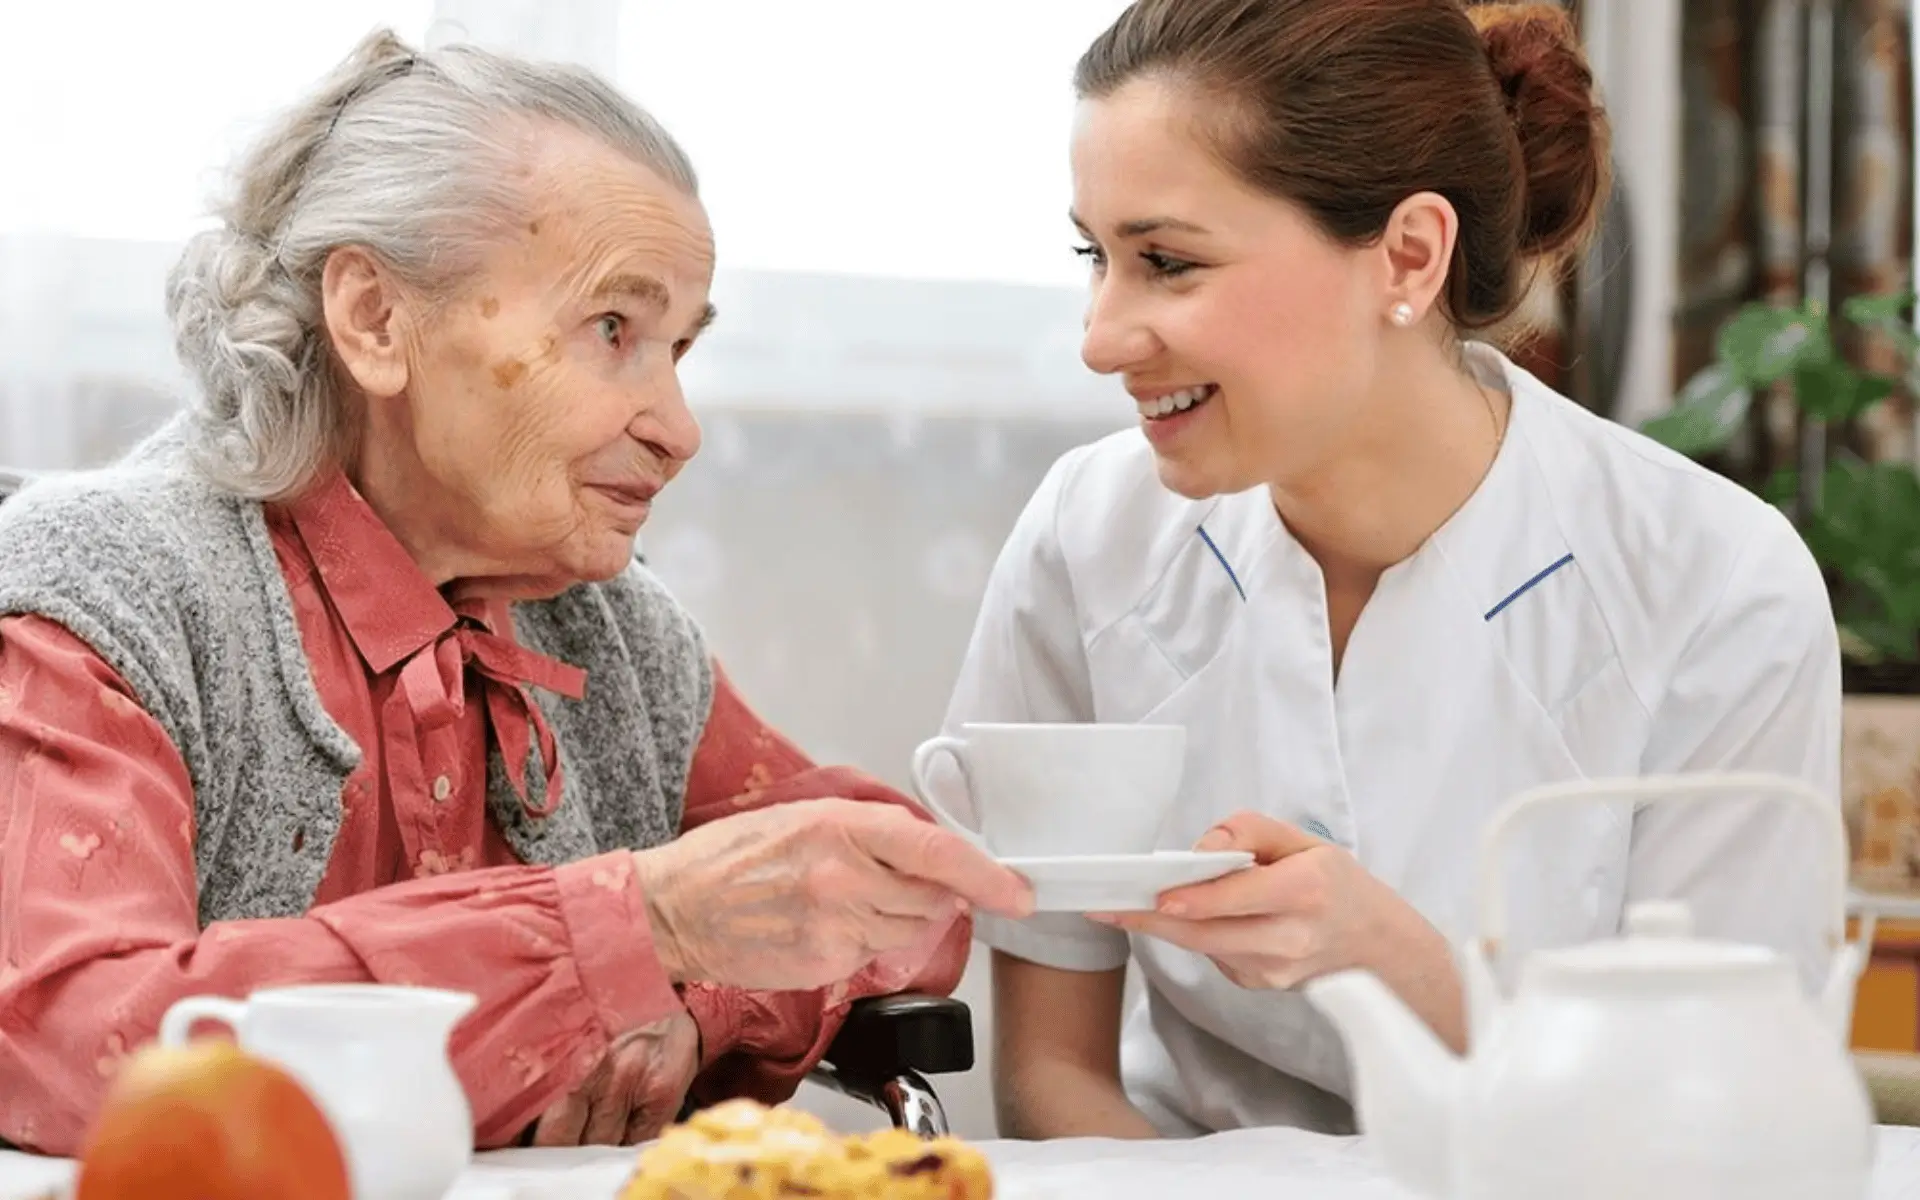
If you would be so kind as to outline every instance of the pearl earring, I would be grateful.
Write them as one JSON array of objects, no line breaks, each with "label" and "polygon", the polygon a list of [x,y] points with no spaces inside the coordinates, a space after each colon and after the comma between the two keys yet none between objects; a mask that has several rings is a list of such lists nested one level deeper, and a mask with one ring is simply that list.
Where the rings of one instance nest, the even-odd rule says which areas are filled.
[{"label": "pearl earring", "polygon": [[1410,303],[1402,301],[1394,304],[1389,311],[1389,317],[1394,324],[1403,328],[1411,326],[1417,313]]}]

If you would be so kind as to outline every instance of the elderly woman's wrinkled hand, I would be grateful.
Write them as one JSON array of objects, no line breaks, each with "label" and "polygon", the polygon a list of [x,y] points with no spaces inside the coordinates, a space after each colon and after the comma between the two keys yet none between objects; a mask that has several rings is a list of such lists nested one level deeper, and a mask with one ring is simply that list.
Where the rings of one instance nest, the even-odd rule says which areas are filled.
[{"label": "elderly woman's wrinkled hand", "polygon": [[533,1137],[534,1146],[633,1145],[654,1138],[678,1116],[700,1064],[700,1033],[692,1016],[679,1011],[661,1021],[628,1032],[615,1039],[604,1058],[576,1090],[553,1104],[537,1123]]},{"label": "elderly woman's wrinkled hand", "polygon": [[717,821],[635,856],[657,952],[676,982],[701,980],[754,989],[803,991],[847,980],[880,955],[916,945],[970,907],[1017,918],[1031,912],[1032,892],[1022,877],[995,862],[967,840],[893,806],[838,800],[789,803]]}]

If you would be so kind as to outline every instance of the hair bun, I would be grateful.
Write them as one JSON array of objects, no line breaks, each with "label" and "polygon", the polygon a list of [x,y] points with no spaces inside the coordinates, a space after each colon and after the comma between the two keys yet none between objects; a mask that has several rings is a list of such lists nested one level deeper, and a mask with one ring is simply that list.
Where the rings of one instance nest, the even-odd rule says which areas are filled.
[{"label": "hair bun", "polygon": [[1577,248],[1590,232],[1610,185],[1610,130],[1571,16],[1553,3],[1502,3],[1478,5],[1469,12],[1483,37],[1494,77],[1506,100],[1518,138],[1524,174],[1525,216],[1520,241],[1520,252],[1531,257],[1551,256]]}]

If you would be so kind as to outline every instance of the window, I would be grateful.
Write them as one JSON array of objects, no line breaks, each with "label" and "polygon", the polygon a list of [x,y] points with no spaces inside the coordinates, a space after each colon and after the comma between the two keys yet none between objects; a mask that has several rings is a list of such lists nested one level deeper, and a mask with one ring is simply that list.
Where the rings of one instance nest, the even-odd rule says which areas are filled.
[{"label": "window", "polygon": [[36,232],[90,238],[178,242],[197,225],[222,169],[267,116],[298,97],[372,28],[386,24],[411,40],[427,32],[433,0],[334,0],[266,5],[239,0],[197,0],[188,6],[113,0],[64,4],[33,0],[8,6],[0,24],[0,160],[8,165],[0,184],[0,236]]},{"label": "window", "polygon": [[166,416],[185,387],[161,310],[163,281],[183,239],[202,224],[230,163],[267,119],[313,84],[376,25],[414,41],[457,37],[538,57],[567,57],[598,69],[655,112],[693,154],[718,238],[722,323],[686,370],[688,390],[705,406],[1026,412],[1090,402],[1125,418],[1114,388],[1088,376],[1077,359],[1083,266],[1070,252],[1068,147],[1073,63],[1086,44],[1123,6],[1120,0],[969,0],[965,3],[811,0],[312,0],[272,5],[226,0],[171,6],[124,0],[63,5],[37,0],[9,6],[0,21],[0,286],[0,463],[39,469],[105,459]]},{"label": "window", "polygon": [[796,4],[779,0],[629,0],[620,10],[618,80],[684,142],[699,169],[726,265],[736,268],[1074,286],[1084,282],[1084,265],[1070,254],[1068,145],[1073,111],[1071,76],[1078,55],[1124,6],[1117,0],[967,0],[963,3],[833,0]]}]

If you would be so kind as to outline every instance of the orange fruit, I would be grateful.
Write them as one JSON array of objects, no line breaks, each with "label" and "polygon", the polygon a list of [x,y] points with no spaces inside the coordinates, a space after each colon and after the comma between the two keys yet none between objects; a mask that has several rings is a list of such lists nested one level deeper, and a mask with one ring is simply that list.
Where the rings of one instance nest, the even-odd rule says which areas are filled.
[{"label": "orange fruit", "polygon": [[150,1046],[127,1058],[110,1089],[81,1149],[77,1200],[351,1200],[348,1171],[336,1135],[308,1093],[287,1073],[223,1040],[204,1040],[179,1048]]}]

